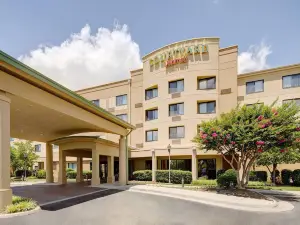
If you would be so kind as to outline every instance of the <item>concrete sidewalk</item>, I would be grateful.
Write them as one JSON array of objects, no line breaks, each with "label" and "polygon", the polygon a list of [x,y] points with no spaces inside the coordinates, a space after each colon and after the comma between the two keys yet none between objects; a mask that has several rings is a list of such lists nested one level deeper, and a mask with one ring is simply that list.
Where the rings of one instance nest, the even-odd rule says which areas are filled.
[{"label": "concrete sidewalk", "polygon": [[295,207],[291,203],[272,198],[269,200],[265,200],[230,196],[214,193],[203,191],[198,191],[188,190],[173,188],[163,187],[159,187],[152,185],[131,185],[123,186],[115,185],[104,184],[98,186],[112,189],[113,188],[125,190],[133,192],[145,193],[175,198],[185,200],[196,202],[204,204],[239,210],[258,212],[282,212],[291,210]]}]

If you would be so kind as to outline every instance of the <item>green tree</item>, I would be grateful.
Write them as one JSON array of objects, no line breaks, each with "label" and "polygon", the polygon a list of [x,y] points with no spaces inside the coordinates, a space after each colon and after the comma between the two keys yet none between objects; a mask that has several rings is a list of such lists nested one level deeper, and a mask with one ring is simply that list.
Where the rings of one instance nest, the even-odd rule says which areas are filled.
[{"label": "green tree", "polygon": [[20,167],[19,165],[18,152],[16,148],[11,146],[10,149],[10,158],[11,168],[13,173]]},{"label": "green tree", "polygon": [[296,148],[300,138],[300,128],[299,107],[294,103],[284,104],[275,108],[276,101],[269,106],[261,104],[256,104],[250,107],[245,105],[241,107],[239,106],[227,113],[223,113],[218,117],[209,121],[205,121],[200,124],[201,130],[192,141],[198,143],[198,147],[207,151],[213,150],[218,152],[237,172],[237,184],[238,188],[245,188],[249,179],[249,172],[253,164],[263,152],[267,152],[271,150],[282,152],[289,148]]},{"label": "green tree", "polygon": [[[276,177],[276,173],[277,165],[282,163],[289,164],[300,162],[300,153],[299,149],[294,148],[290,148],[282,149],[279,151],[275,148],[276,149],[271,149],[259,155],[258,159],[256,161],[256,165],[265,166],[266,166],[270,173],[272,177],[272,182],[275,183]],[[272,166],[272,170],[271,168],[270,166]]]},{"label": "green tree", "polygon": [[26,170],[30,169],[31,170],[34,164],[37,160],[39,157],[35,152],[35,148],[32,143],[31,141],[26,141],[22,142],[15,142],[14,145],[16,149],[17,155],[16,153],[17,161],[18,169]]}]

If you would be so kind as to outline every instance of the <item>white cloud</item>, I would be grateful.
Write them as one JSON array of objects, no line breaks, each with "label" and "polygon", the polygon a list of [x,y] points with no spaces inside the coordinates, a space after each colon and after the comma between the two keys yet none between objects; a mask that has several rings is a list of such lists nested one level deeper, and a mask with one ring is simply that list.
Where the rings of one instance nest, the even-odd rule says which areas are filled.
[{"label": "white cloud", "polygon": [[79,89],[125,79],[130,77],[130,70],[140,68],[142,65],[138,44],[133,41],[126,25],[121,26],[115,23],[114,29],[110,30],[106,28],[99,28],[95,35],[91,34],[91,29],[89,25],[84,26],[79,33],[72,34],[68,39],[63,42],[58,46],[40,46],[36,49],[31,51],[28,55],[24,55],[19,57],[21,61],[37,70],[61,84],[73,90]]},{"label": "white cloud", "polygon": [[268,56],[272,53],[270,45],[266,45],[263,41],[258,45],[254,45],[250,46],[246,52],[243,52],[239,54],[238,59],[238,74],[261,70],[269,68],[267,61]]}]

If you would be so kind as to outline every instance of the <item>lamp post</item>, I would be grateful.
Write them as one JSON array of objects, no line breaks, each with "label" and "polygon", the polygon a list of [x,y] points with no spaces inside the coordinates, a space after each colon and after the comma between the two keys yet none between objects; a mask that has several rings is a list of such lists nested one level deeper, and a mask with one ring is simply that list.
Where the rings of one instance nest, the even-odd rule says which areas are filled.
[{"label": "lamp post", "polygon": [[27,166],[26,168],[27,164],[27,153],[24,153],[25,169],[24,171],[25,177],[26,180],[26,174]]},{"label": "lamp post", "polygon": [[169,155],[169,183],[171,183],[171,171],[170,173],[171,169],[171,161],[170,156],[171,146],[170,143],[167,147]]}]

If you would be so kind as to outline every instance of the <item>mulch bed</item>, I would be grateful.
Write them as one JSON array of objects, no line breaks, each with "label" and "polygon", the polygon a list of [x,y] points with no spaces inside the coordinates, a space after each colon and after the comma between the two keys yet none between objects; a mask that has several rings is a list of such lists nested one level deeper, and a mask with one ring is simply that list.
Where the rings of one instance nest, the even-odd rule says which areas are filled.
[{"label": "mulch bed", "polygon": [[269,198],[259,193],[246,189],[233,189],[235,188],[228,189],[210,188],[209,188],[205,190],[211,192],[212,192],[220,194],[235,196],[240,197],[251,198],[258,199],[269,200]]}]

